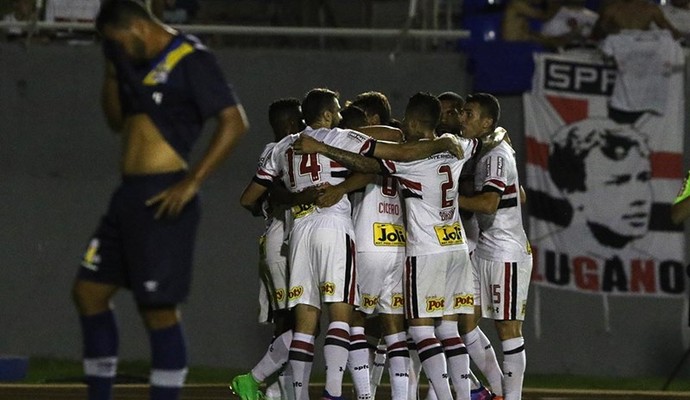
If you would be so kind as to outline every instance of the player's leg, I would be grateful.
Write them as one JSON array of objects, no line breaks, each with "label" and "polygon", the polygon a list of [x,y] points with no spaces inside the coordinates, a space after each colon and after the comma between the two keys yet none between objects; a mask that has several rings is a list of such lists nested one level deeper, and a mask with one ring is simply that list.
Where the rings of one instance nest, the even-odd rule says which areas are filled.
[{"label": "player's leg", "polygon": [[448,400],[453,398],[448,379],[447,363],[441,343],[435,335],[434,321],[442,317],[445,292],[445,267],[443,263],[435,263],[432,257],[426,256],[408,256],[405,263],[404,286],[405,311],[409,326],[408,331],[414,342],[425,374],[440,400]]},{"label": "player's leg", "polygon": [[349,221],[343,221],[342,225],[336,221],[334,226],[318,230],[317,237],[312,239],[314,265],[318,266],[321,290],[321,302],[328,305],[329,324],[327,330],[324,347],[324,356],[326,367],[326,379],[323,398],[338,398],[342,396],[342,383],[344,371],[346,370],[350,343],[350,324],[354,307],[359,305],[359,293],[357,289],[357,277],[355,244],[353,239],[353,235]]},{"label": "player's leg", "polygon": [[85,378],[88,388],[88,400],[108,400],[112,398],[112,387],[116,376],[119,339],[117,325],[114,313],[110,305],[111,297],[118,291],[118,286],[77,279],[72,290],[73,299],[78,311],[83,342],[83,362]]},{"label": "player's leg", "polygon": [[[274,335],[272,340],[263,356],[250,372],[234,377],[231,382],[231,389],[243,400],[256,400],[260,397],[259,388],[260,384],[266,382],[267,386],[266,398],[281,398],[283,393],[292,393],[292,386],[290,374],[285,372],[286,366],[288,362],[289,350],[293,335],[293,322],[292,311],[283,309],[273,312],[274,324]],[[272,390],[271,396],[267,394]]]},{"label": "player's leg", "polygon": [[347,367],[347,363],[350,343],[349,322],[352,318],[353,306],[347,303],[340,302],[328,304],[329,314],[329,323],[324,346],[324,356],[326,367],[326,381],[324,391],[324,398],[338,398],[342,397],[342,383],[344,371]]},{"label": "player's leg", "polygon": [[378,310],[381,322],[381,328],[388,355],[389,365],[389,375],[391,387],[391,400],[408,400],[410,360],[405,323],[403,291],[403,279],[405,259],[403,251],[398,252],[391,252],[381,253],[382,258],[379,263],[379,270],[385,265],[385,275],[379,280],[383,281],[378,302]]},{"label": "player's leg", "polygon": [[261,281],[259,297],[260,310],[259,317],[259,322],[265,324],[274,323],[274,335],[272,340],[263,356],[250,372],[236,376],[231,381],[230,386],[233,392],[243,400],[258,400],[260,395],[259,385],[268,380],[266,390],[266,397],[270,399],[285,396],[293,392],[290,374],[285,372],[288,359],[289,347],[292,340],[293,330],[293,323],[292,312],[287,309],[287,265],[285,255],[281,252],[282,244],[282,234],[270,233],[261,237],[259,241],[260,245],[259,275]]},{"label": "player's leg", "polygon": [[522,325],[525,315],[532,264],[531,259],[514,262],[498,262],[478,259],[481,267],[483,287],[489,282],[494,289],[495,295],[482,293],[483,316],[494,319],[499,338],[502,342],[503,358],[503,392],[505,399],[512,400],[521,399],[526,363],[526,357],[522,332]]},{"label": "player's leg", "polygon": [[[478,399],[491,398],[491,392],[502,397],[502,383],[503,375],[498,363],[494,350],[489,340],[478,325],[481,313],[481,306],[475,305],[475,310],[474,314],[465,314],[459,315],[459,331],[464,342],[471,360],[487,380],[491,391],[484,387],[471,371],[471,396],[473,400]],[[479,295],[474,297],[479,300]]]},{"label": "player's leg", "polygon": [[188,369],[187,346],[183,325],[177,305],[186,301],[191,287],[193,259],[196,234],[201,212],[198,197],[193,198],[175,218],[161,220],[155,218],[155,208],[143,208],[139,205],[148,198],[182,179],[184,174],[176,173],[149,176],[135,179],[137,191],[128,214],[127,226],[123,234],[124,245],[127,249],[127,260],[129,283],[148,333],[151,350],[150,400],[175,400],[179,398],[186,379]]},{"label": "player's leg", "polygon": [[503,353],[503,365],[504,377],[503,382],[504,388],[504,398],[510,400],[516,400],[521,399],[521,396],[526,366],[526,355],[524,345],[524,339],[522,335],[522,321],[514,320],[506,320],[500,321],[495,321],[498,334],[501,341]]},{"label": "player's leg", "polygon": [[383,328],[389,365],[389,377],[391,388],[391,400],[408,400],[410,358],[407,342],[407,334],[404,327],[404,314],[380,314]]},{"label": "player's leg", "polygon": [[187,348],[183,328],[180,322],[179,312],[175,306],[165,306],[159,307],[141,306],[140,312],[148,332],[151,351],[150,400],[170,400],[179,398],[181,389],[184,384],[188,370],[187,365]]},{"label": "player's leg", "polygon": [[469,400],[470,396],[470,380],[469,382],[470,366],[469,357],[465,346],[461,339],[457,329],[457,316],[444,316],[440,323],[436,327],[435,332],[443,347],[448,366],[448,373],[456,393],[457,400]]},{"label": "player's leg", "polygon": [[367,400],[372,398],[369,375],[369,363],[370,353],[365,331],[366,314],[361,311],[357,310],[352,313],[349,332],[350,340],[349,351],[347,365],[348,370],[352,378],[354,390],[358,400]]},{"label": "player's leg", "polygon": [[84,372],[88,388],[88,400],[108,400],[112,398],[112,387],[116,377],[117,369],[119,337],[116,319],[110,302],[119,287],[125,286],[125,268],[122,258],[123,250],[121,244],[121,226],[117,223],[119,219],[115,210],[123,203],[122,186],[112,196],[107,215],[103,219],[84,253],[72,291],[73,300],[79,314],[83,343],[83,356]]},{"label": "player's leg", "polygon": [[456,393],[457,400],[470,400],[470,362],[467,350],[458,332],[458,319],[461,314],[473,314],[474,310],[473,304],[474,288],[472,277],[473,271],[467,250],[439,254],[435,261],[444,263],[446,267],[445,272],[445,293],[444,314],[440,322],[436,327],[436,335],[441,342],[447,359],[449,375]]},{"label": "player's leg", "polygon": [[[481,277],[481,271],[475,258],[471,257],[472,265],[472,274],[474,290],[474,314],[463,314],[459,315],[459,322],[458,329],[472,361],[486,379],[491,390],[495,395],[503,396],[502,384],[503,374],[498,363],[494,349],[489,340],[479,326],[479,322],[482,314],[481,305],[481,290],[488,291],[488,287],[482,287]],[[482,396],[488,397],[491,393],[482,393],[487,391],[475,377],[475,381],[479,384],[473,387],[472,395],[480,400]]]},{"label": "player's leg", "polygon": [[314,349],[315,335],[317,331],[321,310],[314,306],[302,303],[294,306],[295,326],[289,352],[289,366],[292,372],[293,380],[294,398],[297,400],[309,400],[309,388],[310,378],[314,357]]}]

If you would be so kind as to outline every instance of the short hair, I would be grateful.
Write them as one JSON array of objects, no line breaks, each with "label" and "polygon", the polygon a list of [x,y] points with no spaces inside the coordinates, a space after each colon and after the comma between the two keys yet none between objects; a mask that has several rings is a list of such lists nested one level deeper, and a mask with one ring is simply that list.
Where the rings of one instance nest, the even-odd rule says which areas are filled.
[{"label": "short hair", "polygon": [[141,1],[135,0],[105,0],[101,6],[95,21],[96,30],[102,32],[106,25],[121,29],[129,27],[133,19],[143,19],[151,22],[155,19],[148,8]]},{"label": "short hair", "polygon": [[306,124],[310,125],[319,120],[324,112],[328,111],[332,111],[331,108],[334,100],[336,100],[340,97],[338,93],[325,88],[316,88],[309,91],[303,100],[301,105],[303,117]]},{"label": "short hair", "polygon": [[388,98],[383,93],[375,91],[370,91],[359,94],[352,103],[362,109],[365,113],[378,115],[381,123],[387,125],[390,123],[392,111]]},{"label": "short hair", "polygon": [[480,109],[481,117],[488,117],[493,119],[492,130],[496,128],[498,125],[500,117],[500,105],[498,99],[494,96],[488,93],[475,93],[467,96],[465,103],[477,103]]},{"label": "short hair", "polygon": [[446,91],[448,92],[444,92],[437,96],[438,100],[441,101],[446,101],[453,102],[454,104],[462,106],[465,103],[465,99],[460,95],[456,93],[451,91]]},{"label": "short hair", "polygon": [[339,125],[339,127],[346,129],[357,129],[362,127],[368,125],[366,118],[366,113],[361,108],[351,104],[344,108],[341,112],[342,119]]},{"label": "short hair", "polygon": [[274,133],[286,131],[285,126],[292,122],[296,122],[296,125],[300,125],[300,123],[302,116],[299,99],[295,98],[282,98],[284,99],[279,99],[271,103],[268,110],[268,117],[269,121]]},{"label": "short hair", "polygon": [[405,112],[405,117],[413,119],[422,124],[427,128],[434,130],[439,123],[441,111],[441,106],[439,100],[434,96],[428,93],[419,92],[412,96],[408,102]]},{"label": "short hair", "polygon": [[649,157],[650,151],[645,136],[630,126],[620,124],[605,118],[593,118],[580,121],[563,127],[557,131],[551,142],[548,160],[548,168],[552,181],[562,192],[569,193],[588,190],[585,184],[586,178],[586,160],[592,150],[596,148],[600,149],[604,156],[612,160],[623,160],[635,148],[642,157]]}]

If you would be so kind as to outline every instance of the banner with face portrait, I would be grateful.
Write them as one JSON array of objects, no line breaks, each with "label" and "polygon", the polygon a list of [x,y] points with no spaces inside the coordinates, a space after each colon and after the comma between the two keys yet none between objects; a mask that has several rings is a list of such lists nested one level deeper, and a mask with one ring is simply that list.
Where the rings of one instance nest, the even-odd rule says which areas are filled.
[{"label": "banner with face portrait", "polygon": [[535,56],[535,72],[532,91],[524,95],[527,158],[526,177],[527,203],[529,215],[529,236],[533,251],[533,284],[594,294],[675,297],[685,294],[688,281],[685,267],[683,226],[673,225],[670,219],[670,207],[681,185],[684,174],[682,159],[684,128],[684,91],[683,70],[671,73],[667,101],[663,114],[652,111],[631,112],[609,107],[618,71],[613,66],[604,64],[599,56],[594,54],[565,55],[541,54]]}]

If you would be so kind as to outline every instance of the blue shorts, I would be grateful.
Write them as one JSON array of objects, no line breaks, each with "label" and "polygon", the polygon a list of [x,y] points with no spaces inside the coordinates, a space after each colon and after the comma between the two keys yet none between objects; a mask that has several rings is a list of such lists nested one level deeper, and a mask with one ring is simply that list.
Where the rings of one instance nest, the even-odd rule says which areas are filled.
[{"label": "blue shorts", "polygon": [[190,290],[193,252],[197,228],[200,218],[200,208],[198,196],[192,199],[177,217],[164,217],[158,220],[154,218],[158,205],[145,206],[146,200],[179,181],[186,175],[183,171],[169,174],[126,176],[111,198],[107,213],[103,218],[84,255],[78,273],[78,279],[98,282],[128,288],[133,292],[137,304],[141,306],[168,306],[178,304],[186,299]]}]

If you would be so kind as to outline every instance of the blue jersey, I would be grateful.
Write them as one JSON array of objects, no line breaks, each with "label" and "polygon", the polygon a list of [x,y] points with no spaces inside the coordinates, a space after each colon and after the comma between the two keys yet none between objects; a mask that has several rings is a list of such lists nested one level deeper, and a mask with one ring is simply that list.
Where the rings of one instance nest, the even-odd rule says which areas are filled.
[{"label": "blue jersey", "polygon": [[152,61],[139,65],[117,63],[120,88],[120,96],[123,112],[127,115],[142,113],[149,115],[163,136],[182,158],[188,160],[191,149],[201,133],[204,121],[227,107],[239,104],[239,100],[226,81],[214,56],[193,36],[180,34],[174,37],[168,46]]}]

